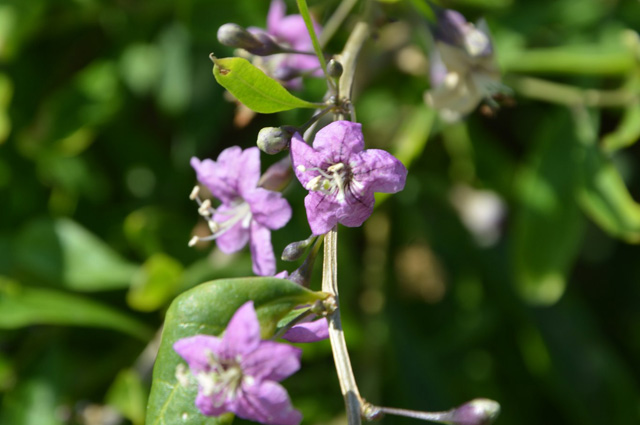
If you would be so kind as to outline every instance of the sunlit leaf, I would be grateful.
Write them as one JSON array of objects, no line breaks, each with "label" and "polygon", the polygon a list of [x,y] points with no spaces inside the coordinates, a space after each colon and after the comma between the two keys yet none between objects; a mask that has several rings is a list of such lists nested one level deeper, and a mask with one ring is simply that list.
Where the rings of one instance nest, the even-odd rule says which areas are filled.
[{"label": "sunlit leaf", "polygon": [[197,391],[196,385],[185,387],[177,383],[176,368],[184,362],[173,349],[173,344],[179,339],[198,334],[220,335],[237,309],[247,301],[253,300],[261,324],[262,336],[266,338],[272,335],[280,319],[298,305],[312,302],[323,298],[323,294],[309,291],[287,280],[265,277],[218,280],[202,284],[182,294],[174,300],[167,312],[161,343],[153,374],[153,382],[147,412],[147,425],[167,425],[179,423],[187,425],[204,424],[226,424],[231,419],[225,416],[218,418],[208,418],[199,413],[194,404]]},{"label": "sunlit leaf", "polygon": [[128,262],[97,237],[70,219],[62,218],[55,220],[39,220],[30,224],[18,236],[15,252],[15,261],[25,276],[80,291],[95,291],[129,287],[130,280],[138,267]]},{"label": "sunlit leaf", "polygon": [[120,331],[144,340],[148,340],[152,332],[146,325],[131,317],[110,307],[84,297],[74,295],[51,289],[26,287],[8,279],[0,277],[0,329],[15,329],[35,325],[63,325],[104,328]]},{"label": "sunlit leaf", "polygon": [[236,57],[230,58],[215,59],[213,73],[217,81],[242,103],[254,111],[261,113],[272,113],[289,110],[296,108],[318,108],[318,105],[300,99],[288,92],[283,86],[245,59]]},{"label": "sunlit leaf", "polygon": [[132,285],[127,295],[127,302],[132,308],[143,311],[152,311],[161,307],[170,300],[177,291],[180,286],[183,269],[182,265],[176,260],[163,253],[158,253],[149,258],[141,267],[133,278]]}]

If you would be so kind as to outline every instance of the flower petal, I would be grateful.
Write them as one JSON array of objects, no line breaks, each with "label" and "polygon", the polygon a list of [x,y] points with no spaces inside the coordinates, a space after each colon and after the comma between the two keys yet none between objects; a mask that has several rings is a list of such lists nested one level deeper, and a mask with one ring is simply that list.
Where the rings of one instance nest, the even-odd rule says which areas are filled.
[{"label": "flower petal", "polygon": [[195,401],[195,404],[202,414],[208,416],[217,416],[221,415],[230,411],[229,407],[221,397],[224,397],[224,393],[218,393],[210,395],[206,395],[201,391],[199,391]]},{"label": "flower petal", "polygon": [[238,186],[240,195],[246,199],[247,194],[254,190],[257,186],[261,175],[260,164],[260,149],[255,147],[244,150],[238,162],[234,165],[238,172]]},{"label": "flower petal", "polygon": [[270,341],[261,341],[259,347],[244,358],[241,364],[244,374],[262,380],[280,381],[296,372],[300,367],[300,363],[301,349],[286,344]]},{"label": "flower petal", "polygon": [[354,180],[365,187],[368,193],[376,192],[395,193],[403,189],[406,181],[407,169],[399,160],[389,153],[383,150],[373,149],[368,149],[352,157],[350,166],[352,170]]},{"label": "flower petal", "polygon": [[[222,233],[217,237],[216,242],[219,249],[223,252],[228,254],[236,252],[243,248],[249,241],[250,233],[249,228],[244,227],[243,219],[241,220]],[[232,207],[223,205],[217,208],[217,212],[213,218],[215,222],[224,224],[224,221],[229,219],[229,214],[224,213],[230,211]]]},{"label": "flower petal", "polygon": [[180,339],[174,343],[173,348],[187,363],[193,372],[208,371],[210,367],[209,363],[208,354],[211,353],[218,355],[221,350],[221,338],[207,335],[195,335],[197,336],[188,337]]},{"label": "flower petal", "polygon": [[286,5],[283,0],[272,0],[268,13],[267,18],[267,30],[270,34],[275,35],[277,30],[280,26],[281,20],[284,18],[286,10]]},{"label": "flower petal", "polygon": [[361,124],[348,121],[335,121],[321,129],[316,135],[312,146],[318,151],[324,154],[326,159],[330,160],[333,164],[347,161],[352,154],[362,151],[364,148],[364,141],[361,128]]},{"label": "flower petal", "polygon": [[301,343],[305,343],[314,342],[326,339],[329,337],[329,330],[326,318],[318,318],[320,319],[309,322],[296,324],[285,333],[282,338],[290,342]]},{"label": "flower petal", "polygon": [[295,133],[292,138],[290,148],[291,150],[292,166],[296,176],[305,189],[307,184],[312,179],[320,174],[312,168],[323,168],[325,155],[320,153],[306,143],[302,138],[299,133]]},{"label": "flower petal", "polygon": [[368,217],[372,214],[375,201],[375,199],[372,192],[362,194],[358,197],[353,197],[349,198],[347,203],[341,204],[340,208],[335,213],[338,222],[348,227],[360,227]]},{"label": "flower petal", "polygon": [[275,230],[281,228],[290,220],[292,212],[289,203],[282,197],[281,193],[260,188],[256,188],[248,195],[246,199],[250,206],[253,215],[253,219],[262,225],[270,229]]},{"label": "flower petal", "polygon": [[234,359],[238,355],[245,355],[255,350],[259,345],[261,340],[260,331],[260,327],[254,307],[253,301],[248,301],[239,308],[230,320],[222,339],[222,343],[219,352],[220,356],[226,359]]},{"label": "flower petal", "polygon": [[248,386],[243,385],[243,392],[241,397],[237,399],[234,411],[238,417],[266,424],[275,425],[298,425],[302,419],[301,413],[293,408],[286,390],[279,384],[275,382],[266,380],[254,385]]},{"label": "flower petal", "polygon": [[251,234],[250,247],[252,256],[253,270],[256,275],[265,276],[272,276],[276,271],[276,264],[275,257],[271,241],[271,235],[270,231],[267,227],[263,226],[253,219],[251,225]]},{"label": "flower petal", "polygon": [[338,219],[336,215],[339,205],[334,201],[332,196],[326,195],[319,192],[310,192],[305,198],[305,207],[309,224],[313,235],[319,235],[327,233],[330,230],[338,223]]}]

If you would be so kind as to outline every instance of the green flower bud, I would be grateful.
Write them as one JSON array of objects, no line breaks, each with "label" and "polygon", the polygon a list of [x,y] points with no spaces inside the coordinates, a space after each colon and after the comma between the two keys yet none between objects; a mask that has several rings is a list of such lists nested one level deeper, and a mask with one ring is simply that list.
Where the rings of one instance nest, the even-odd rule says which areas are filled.
[{"label": "green flower bud", "polygon": [[333,78],[337,79],[340,78],[343,72],[343,67],[340,62],[339,62],[334,59],[332,59],[328,62],[327,67],[327,71],[329,75]]},{"label": "green flower bud", "polygon": [[260,150],[268,154],[276,154],[288,148],[292,137],[292,133],[281,127],[267,127],[260,130],[257,140],[257,145]]}]

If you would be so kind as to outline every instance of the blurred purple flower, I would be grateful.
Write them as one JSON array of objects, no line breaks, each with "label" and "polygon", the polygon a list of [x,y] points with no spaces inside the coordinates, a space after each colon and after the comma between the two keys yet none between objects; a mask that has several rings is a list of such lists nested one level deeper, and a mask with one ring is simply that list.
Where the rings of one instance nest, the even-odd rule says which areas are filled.
[{"label": "blurred purple flower", "polygon": [[284,226],[291,217],[291,209],[288,203],[279,193],[258,187],[260,176],[260,150],[255,147],[244,150],[236,146],[228,148],[221,152],[216,161],[208,159],[201,161],[195,157],[191,159],[191,164],[197,174],[198,181],[209,189],[212,194],[223,203],[217,208],[201,203],[200,213],[208,220],[212,235],[204,238],[195,238],[202,240],[216,240],[219,249],[226,253],[233,253],[243,248],[246,244],[250,243],[254,272],[258,275],[273,275],[276,270],[270,230],[275,230]]},{"label": "blurred purple flower", "polygon": [[446,9],[436,9],[436,24],[433,29],[435,44],[430,60],[430,77],[432,89],[426,93],[425,98],[428,104],[444,112],[453,119],[470,112],[484,99],[491,101],[492,96],[506,89],[500,82],[500,73],[495,61],[493,45],[488,27],[483,19],[476,24],[470,23],[457,11]]},{"label": "blurred purple flower", "polygon": [[300,349],[282,343],[260,340],[260,326],[251,300],[239,308],[231,319],[222,338],[208,335],[198,335],[181,339],[174,344],[174,349],[188,364],[198,383],[198,394],[195,401],[196,407],[206,416],[218,416],[224,413],[231,412],[242,418],[266,424],[283,425],[298,425],[303,417],[298,410],[293,409],[286,390],[278,382],[295,373],[300,367]]},{"label": "blurred purple flower", "polygon": [[291,144],[292,161],[295,174],[304,187],[310,191],[305,200],[307,216],[313,235],[325,234],[338,223],[351,227],[358,227],[371,215],[375,201],[374,192],[394,193],[404,189],[407,171],[401,162],[386,151],[375,149],[364,150],[364,142],[360,124],[347,121],[336,121],[326,126],[317,133],[311,148],[297,132],[293,137]]},{"label": "blurred purple flower", "polygon": [[[298,14],[285,16],[286,6],[283,0],[272,0],[267,18],[267,30],[253,27],[247,28],[252,34],[266,34],[273,38],[276,43],[288,49],[305,52],[313,52],[313,46],[302,16]],[[319,60],[315,55],[295,54],[283,53],[261,58],[255,58],[257,65],[265,69],[267,73],[277,79],[288,81],[288,85],[299,89],[302,80],[296,77],[302,72],[309,72],[315,76],[322,76]],[[314,29],[317,36],[321,33],[322,28],[314,22]]]}]

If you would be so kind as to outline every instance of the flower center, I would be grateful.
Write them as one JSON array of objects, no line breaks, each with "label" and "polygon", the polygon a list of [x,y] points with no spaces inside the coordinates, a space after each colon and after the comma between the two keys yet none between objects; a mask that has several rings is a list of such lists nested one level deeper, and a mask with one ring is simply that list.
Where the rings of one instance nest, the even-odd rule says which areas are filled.
[{"label": "flower center", "polygon": [[241,198],[238,198],[231,203],[230,208],[223,211],[217,210],[213,208],[210,199],[201,200],[198,194],[198,186],[196,186],[190,197],[197,202],[199,206],[198,211],[200,215],[206,219],[212,234],[205,237],[194,236],[189,243],[189,246],[193,246],[199,241],[210,241],[216,239],[228,231],[240,221],[243,228],[248,228],[251,222],[252,214],[249,204]]},{"label": "flower center", "polygon": [[325,170],[316,167],[308,169],[302,165],[298,165],[297,169],[302,172],[311,171],[315,171],[319,173],[306,184],[305,188],[310,191],[318,191],[328,195],[333,195],[338,202],[344,202],[346,190],[352,181],[351,177],[350,168],[343,163],[339,162],[331,165]]},{"label": "flower center", "polygon": [[243,382],[249,383],[253,383],[253,378],[249,376],[244,375],[240,362],[240,358],[229,360],[218,359],[213,352],[208,352],[207,354],[210,370],[201,372],[196,375],[197,380],[201,388],[202,393],[206,396],[214,396],[214,407],[220,407],[227,401],[231,401],[236,398]]}]

